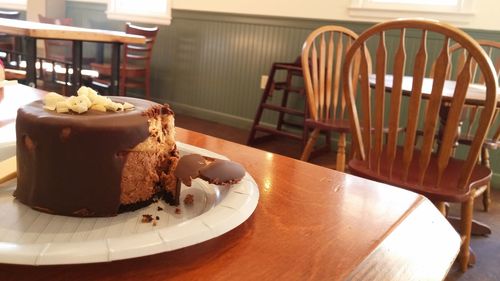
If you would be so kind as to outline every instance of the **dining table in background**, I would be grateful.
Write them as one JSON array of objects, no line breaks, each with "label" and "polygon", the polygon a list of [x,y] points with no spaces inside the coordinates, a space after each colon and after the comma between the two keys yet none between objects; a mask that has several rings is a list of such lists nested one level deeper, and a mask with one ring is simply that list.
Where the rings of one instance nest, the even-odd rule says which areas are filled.
[{"label": "dining table in background", "polygon": [[[486,87],[481,84],[470,83],[467,92],[465,102],[465,104],[470,105],[480,105],[484,104]],[[446,80],[444,84],[443,89],[442,97],[444,102],[450,101],[453,97],[456,82],[452,80]],[[413,81],[413,76],[404,76],[402,82],[402,93],[406,95],[410,95],[412,91]],[[426,97],[430,96],[433,84],[433,78],[424,78],[422,85],[422,95]],[[392,92],[393,82],[393,75],[385,75],[384,84],[387,92]],[[375,87],[376,83],[376,75],[370,75],[369,80],[371,87]],[[500,108],[500,88],[497,88],[497,107]]]},{"label": "dining table in background", "polygon": [[[175,140],[215,152],[242,164],[257,183],[260,195],[258,204],[253,214],[239,226],[224,234],[204,242],[173,251],[137,258],[101,263],[41,266],[0,264],[0,280],[6,281],[59,280],[164,280],[406,280],[443,280],[450,269],[459,251],[460,237],[431,202],[421,195],[388,185],[372,181],[294,159],[177,127]],[[47,92],[17,84],[0,88],[0,108],[11,108],[8,113],[0,115],[0,129],[15,122],[15,109],[37,97],[41,98]],[[10,135],[15,133],[9,128]]]},{"label": "dining table in background", "polygon": [[0,32],[7,34],[26,38],[25,39],[26,73],[26,80],[29,86],[36,87],[37,72],[36,68],[37,54],[37,50],[36,43],[38,39],[46,39],[65,40],[72,41],[72,65],[73,73],[71,82],[72,86],[71,92],[73,95],[82,84],[81,71],[82,70],[83,42],[93,42],[108,43],[112,45],[111,66],[111,78],[110,95],[117,95],[119,88],[120,48],[122,44],[145,44],[147,39],[143,36],[127,34],[124,32],[94,29],[42,23],[29,21],[0,18]]}]

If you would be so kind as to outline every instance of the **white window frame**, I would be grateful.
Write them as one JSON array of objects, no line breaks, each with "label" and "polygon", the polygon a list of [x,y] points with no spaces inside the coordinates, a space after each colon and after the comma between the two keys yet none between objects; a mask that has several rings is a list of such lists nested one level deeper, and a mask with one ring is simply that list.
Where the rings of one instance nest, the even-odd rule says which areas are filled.
[{"label": "white window frame", "polygon": [[27,0],[8,0],[6,1],[0,1],[0,8],[5,9],[17,10],[22,11],[26,11],[27,7]]},{"label": "white window frame", "polygon": [[74,2],[80,2],[95,3],[100,3],[107,4],[108,0],[67,0],[65,1]]},{"label": "white window frame", "polygon": [[457,23],[469,23],[474,15],[474,0],[458,0],[456,6],[433,5],[429,5],[397,3],[383,3],[370,0],[351,0],[351,4],[349,8],[349,15],[355,18],[367,18],[367,20],[385,20],[393,18],[412,17],[420,17],[431,18],[446,22]]},{"label": "white window frame", "polygon": [[[169,25],[171,22],[171,18],[172,0],[165,0],[167,3],[167,9],[166,13],[151,14],[143,15],[135,13],[126,13],[117,11],[115,4],[115,0],[108,0],[107,8],[106,12],[108,19],[121,20],[136,22],[154,24],[165,25]],[[136,0],[138,4],[144,4],[143,1]]]}]

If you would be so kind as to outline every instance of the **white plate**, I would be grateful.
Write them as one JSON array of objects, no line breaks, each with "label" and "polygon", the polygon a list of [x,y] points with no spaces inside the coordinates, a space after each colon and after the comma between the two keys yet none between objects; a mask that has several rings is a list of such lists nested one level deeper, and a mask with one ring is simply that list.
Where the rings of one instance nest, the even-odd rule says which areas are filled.
[{"label": "white plate", "polygon": [[[174,250],[196,244],[224,234],[244,222],[254,211],[258,203],[259,191],[253,178],[247,173],[240,183],[227,187],[212,185],[198,179],[194,180],[191,187],[182,186],[181,195],[180,213],[176,214],[176,207],[170,206],[161,200],[147,207],[108,218],[80,218],[52,215],[34,210],[24,205],[13,198],[12,194],[16,186],[15,179],[0,185],[0,263],[35,265],[67,264],[104,262],[143,256]],[[181,154],[197,153],[216,158],[228,158],[209,151],[182,143],[177,143]],[[143,213],[160,217],[156,225],[141,222]],[[194,204],[185,206],[182,200],[189,193],[194,195]],[[7,145],[1,145],[0,150],[13,150]]]}]

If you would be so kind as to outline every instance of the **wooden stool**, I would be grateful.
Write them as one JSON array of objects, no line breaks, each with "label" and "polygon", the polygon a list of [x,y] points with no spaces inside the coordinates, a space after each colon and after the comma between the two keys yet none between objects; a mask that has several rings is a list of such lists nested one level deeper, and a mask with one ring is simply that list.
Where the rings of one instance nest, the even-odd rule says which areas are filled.
[{"label": "wooden stool", "polygon": [[[303,122],[307,113],[307,104],[305,101],[305,89],[301,86],[293,86],[294,77],[299,77],[302,81],[302,69],[299,57],[294,63],[273,63],[269,75],[265,88],[262,95],[261,101],[257,110],[253,124],[247,141],[247,145],[255,144],[256,142],[265,140],[275,136],[282,136],[301,141],[304,143],[307,138],[307,131],[304,130]],[[266,126],[261,124],[261,120],[264,109],[274,111],[280,113],[275,127]],[[288,103],[289,93],[297,93],[304,101],[304,110],[299,110],[288,107]],[[302,121],[301,125],[285,120],[285,114],[299,116]],[[272,95],[279,92],[282,92],[281,105],[270,103]],[[303,132],[300,134],[284,130],[284,125],[299,128]],[[285,81],[277,81],[280,72],[285,72],[286,76]],[[265,135],[256,137],[257,130],[266,134]]]}]

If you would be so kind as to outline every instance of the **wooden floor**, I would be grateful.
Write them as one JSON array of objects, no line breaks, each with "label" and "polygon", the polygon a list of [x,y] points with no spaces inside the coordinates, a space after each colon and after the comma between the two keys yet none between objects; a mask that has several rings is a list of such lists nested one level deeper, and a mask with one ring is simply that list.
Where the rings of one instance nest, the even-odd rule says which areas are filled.
[{"label": "wooden floor", "polygon": [[[447,281],[460,280],[500,280],[500,187],[493,188],[493,205],[488,213],[483,212],[480,201],[476,201],[476,210],[474,214],[474,218],[489,225],[492,229],[492,234],[487,237],[472,237],[471,245],[477,257],[477,263],[465,273],[461,273],[455,263],[450,271],[446,279]],[[176,126],[196,131],[221,138],[238,143],[245,144],[248,136],[248,131],[204,120],[176,114]],[[276,138],[256,145],[257,148],[295,158],[299,158],[302,151],[302,143],[284,138]],[[335,152],[331,152],[326,155],[314,158],[310,162],[323,166],[331,168],[335,168]],[[452,212],[457,212],[457,206],[452,206]]]}]

